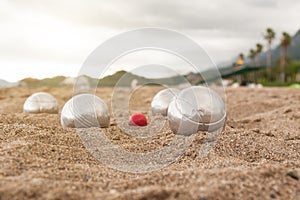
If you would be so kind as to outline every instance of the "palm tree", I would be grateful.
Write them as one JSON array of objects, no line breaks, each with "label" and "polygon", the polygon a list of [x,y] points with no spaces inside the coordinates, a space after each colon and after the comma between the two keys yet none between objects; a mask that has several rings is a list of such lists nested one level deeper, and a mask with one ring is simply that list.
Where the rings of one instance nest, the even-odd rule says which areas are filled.
[{"label": "palm tree", "polygon": [[272,30],[274,29],[268,28],[266,30],[266,34],[264,35],[264,39],[267,40],[267,62],[268,72],[270,71],[271,63],[271,46],[272,42],[275,38],[276,35],[274,31]]},{"label": "palm tree", "polygon": [[[255,66],[255,58],[257,54],[257,53],[254,49],[250,49],[249,51],[249,55],[248,56],[251,60],[251,66]],[[254,72],[249,75],[251,76],[253,81],[256,82],[258,81],[256,81],[257,75],[256,77],[256,72]]]},{"label": "palm tree", "polygon": [[240,59],[244,59],[244,54],[242,53],[240,53],[239,56]]},{"label": "palm tree", "polygon": [[262,51],[263,47],[263,45],[259,43],[257,43],[256,46],[256,54],[257,62],[257,66],[260,66],[260,55]]},{"label": "palm tree", "polygon": [[252,49],[249,50],[249,55],[248,56],[251,60],[251,66],[254,66],[255,64],[256,51]]},{"label": "palm tree", "polygon": [[284,32],[282,33],[281,46],[281,57],[280,62],[281,70],[280,77],[282,82],[285,82],[285,68],[287,56],[287,51],[288,47],[291,43],[291,37],[288,33]]}]

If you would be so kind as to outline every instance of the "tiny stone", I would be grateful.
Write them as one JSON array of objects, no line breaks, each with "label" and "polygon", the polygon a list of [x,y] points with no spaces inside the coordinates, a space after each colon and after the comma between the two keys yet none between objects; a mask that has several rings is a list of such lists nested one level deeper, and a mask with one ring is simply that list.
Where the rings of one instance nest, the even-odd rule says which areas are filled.
[{"label": "tiny stone", "polygon": [[256,118],[258,119],[254,119],[254,122],[261,122],[261,118]]},{"label": "tiny stone", "polygon": [[34,178],[30,181],[33,183],[37,184],[41,183],[41,180],[37,178]]},{"label": "tiny stone", "polygon": [[151,103],[151,99],[147,99],[146,98],[145,103]]},{"label": "tiny stone", "polygon": [[293,111],[292,110],[292,109],[289,108],[284,111],[285,114]]},{"label": "tiny stone", "polygon": [[254,131],[252,132],[258,133],[261,131],[257,128],[255,128],[251,130]]},{"label": "tiny stone", "polygon": [[112,188],[109,192],[109,193],[114,194],[118,193],[117,192],[117,190],[113,189]]},{"label": "tiny stone", "polygon": [[85,182],[86,181],[90,181],[88,180],[92,177],[91,176],[86,174],[84,177]]},{"label": "tiny stone", "polygon": [[296,170],[289,171],[286,175],[291,177],[292,178],[296,180],[299,180],[300,170],[300,169],[294,169]]},{"label": "tiny stone", "polygon": [[111,118],[110,121],[110,126],[115,126],[116,124],[116,120],[113,118]]}]

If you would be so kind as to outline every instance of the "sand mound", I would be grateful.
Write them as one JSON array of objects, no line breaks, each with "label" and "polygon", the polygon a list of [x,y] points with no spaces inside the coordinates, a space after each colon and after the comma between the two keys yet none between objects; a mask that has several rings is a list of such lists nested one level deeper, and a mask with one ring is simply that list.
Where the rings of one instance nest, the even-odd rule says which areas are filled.
[{"label": "sand mound", "polygon": [[[272,88],[252,89],[246,88],[230,89],[226,90],[227,98],[228,121],[224,132],[220,135],[216,145],[207,157],[200,158],[197,153],[202,144],[206,133],[198,133],[191,146],[182,157],[173,164],[159,171],[143,174],[135,174],[116,171],[107,167],[93,157],[85,148],[76,132],[71,129],[64,130],[60,125],[59,114],[30,114],[22,113],[22,106],[27,97],[33,93],[42,91],[50,93],[56,97],[61,110],[63,105],[72,95],[72,88],[12,88],[0,90],[0,199],[172,199],[297,199],[300,195],[299,173],[300,163],[300,90],[294,89]],[[162,148],[173,136],[171,132],[164,130],[150,141],[146,139],[138,139],[132,138],[125,134],[116,126],[112,126],[104,130],[113,143],[128,151],[141,152]],[[142,100],[133,97],[130,106],[135,110],[146,110],[150,107],[151,99],[161,88],[149,87],[141,91]],[[97,95],[104,99],[108,105],[112,94],[112,89],[106,88],[97,91]]]}]

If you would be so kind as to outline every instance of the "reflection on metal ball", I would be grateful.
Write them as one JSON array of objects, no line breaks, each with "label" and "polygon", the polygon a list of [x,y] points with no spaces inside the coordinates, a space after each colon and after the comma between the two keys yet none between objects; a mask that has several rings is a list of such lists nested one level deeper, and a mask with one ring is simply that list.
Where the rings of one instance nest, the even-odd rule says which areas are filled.
[{"label": "reflection on metal ball", "polygon": [[56,99],[51,94],[44,92],[33,93],[30,97],[29,96],[26,100],[23,106],[23,108],[24,112],[29,113],[58,113],[58,104]]},{"label": "reflection on metal ball", "polygon": [[223,129],[226,119],[226,112],[225,103],[219,94],[207,87],[199,86],[195,86],[188,88],[181,91],[176,99],[175,99],[170,103],[168,111],[168,116],[169,126],[172,131],[176,134],[185,135],[190,135],[195,133],[198,131],[206,131],[211,132],[215,131],[219,129]]},{"label": "reflection on metal ball", "polygon": [[180,92],[180,90],[173,88],[168,88],[158,92],[154,97],[151,103],[151,110],[153,115],[160,114],[164,116],[166,116],[168,111],[168,108],[170,103]]},{"label": "reflection on metal ball", "polygon": [[66,102],[62,110],[61,117],[61,125],[65,128],[69,127],[70,128],[79,128],[100,127],[108,127],[110,123],[110,117],[109,113],[108,108],[104,101],[98,97],[94,95],[90,94],[78,94]]}]

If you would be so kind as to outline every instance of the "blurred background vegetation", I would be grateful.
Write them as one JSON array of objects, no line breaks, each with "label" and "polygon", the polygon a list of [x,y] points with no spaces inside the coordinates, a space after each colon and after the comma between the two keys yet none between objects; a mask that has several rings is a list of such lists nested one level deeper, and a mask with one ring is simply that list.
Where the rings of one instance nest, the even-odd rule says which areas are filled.
[{"label": "blurred background vegetation", "polygon": [[234,77],[234,81],[240,81],[245,84],[253,82],[259,83],[265,86],[287,86],[293,84],[300,84],[300,29],[292,38],[289,33],[285,32],[278,36],[280,39],[280,44],[276,45],[273,49],[271,48],[274,40],[277,36],[277,35],[272,28],[267,28],[263,36],[266,41],[266,51],[263,53],[264,45],[259,43],[255,44],[249,51],[247,57],[245,57],[243,52],[239,53],[238,57],[237,62],[233,63],[232,67],[233,69],[237,67],[242,65],[249,68],[254,67],[261,67],[262,69],[256,72],[251,72],[243,74],[239,77],[240,80],[236,77]]},{"label": "blurred background vegetation", "polygon": [[[260,43],[256,43],[251,47],[247,53],[240,52],[233,63],[229,66],[221,66],[219,69],[223,78],[229,79],[238,82],[242,85],[253,83],[261,84],[265,86],[287,86],[300,83],[300,30],[292,37],[289,33],[283,32],[279,35],[271,28],[267,28],[262,36],[265,41],[265,45]],[[121,86],[130,86],[132,81],[136,80],[140,85],[145,84],[156,84],[175,85],[184,84],[188,82],[192,84],[198,84],[204,82],[200,73],[191,73],[181,76],[182,75],[157,79],[151,79],[143,77],[124,71],[119,71],[114,74],[107,76],[99,80],[93,78],[87,77],[88,81],[96,82],[98,86],[112,87],[118,84]],[[34,87],[45,86],[49,87],[68,86],[73,86],[77,78],[57,76],[52,78],[40,79],[27,78],[19,81],[19,85],[23,86]],[[280,39],[280,44],[273,44],[276,37]],[[209,70],[201,73],[210,74]]]}]

